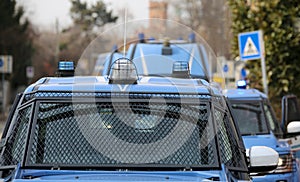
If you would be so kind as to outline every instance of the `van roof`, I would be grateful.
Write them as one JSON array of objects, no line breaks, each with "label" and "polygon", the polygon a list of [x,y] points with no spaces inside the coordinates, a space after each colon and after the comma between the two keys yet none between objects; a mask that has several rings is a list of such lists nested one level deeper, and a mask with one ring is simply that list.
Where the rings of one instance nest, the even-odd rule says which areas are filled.
[{"label": "van roof", "polygon": [[268,97],[265,94],[256,89],[229,89],[224,92],[224,94],[225,96],[230,99],[243,99],[245,100],[250,99],[254,100],[252,99],[258,100],[262,99],[266,99]]},{"label": "van roof", "polygon": [[139,77],[139,78],[136,84],[110,84],[107,76],[75,76],[73,77],[48,77],[42,78],[35,83],[31,85],[25,90],[24,94],[29,93],[36,91],[45,91],[68,92],[77,91],[86,92],[90,92],[97,91],[101,92],[128,91],[138,93],[177,93],[213,95],[221,96],[222,95],[221,91],[217,88],[210,86],[208,82],[204,80],[200,79],[185,79],[166,77]]}]

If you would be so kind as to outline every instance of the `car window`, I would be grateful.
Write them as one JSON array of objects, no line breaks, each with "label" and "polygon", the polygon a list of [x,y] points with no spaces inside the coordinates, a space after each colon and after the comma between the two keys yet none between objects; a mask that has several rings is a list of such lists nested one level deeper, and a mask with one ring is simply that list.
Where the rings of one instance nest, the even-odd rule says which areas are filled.
[{"label": "car window", "polygon": [[257,134],[268,133],[267,123],[266,122],[262,111],[263,111],[260,104],[258,103],[246,103],[242,102],[244,103],[234,103],[232,104],[233,112],[233,116],[237,122],[239,128],[242,135],[253,135]]},{"label": "car window", "polygon": [[274,118],[276,117],[272,114],[272,110],[270,106],[266,103],[264,103],[264,109],[267,121],[268,121],[270,128],[276,136],[278,136],[282,135],[282,133],[281,129],[279,125],[279,122]]}]

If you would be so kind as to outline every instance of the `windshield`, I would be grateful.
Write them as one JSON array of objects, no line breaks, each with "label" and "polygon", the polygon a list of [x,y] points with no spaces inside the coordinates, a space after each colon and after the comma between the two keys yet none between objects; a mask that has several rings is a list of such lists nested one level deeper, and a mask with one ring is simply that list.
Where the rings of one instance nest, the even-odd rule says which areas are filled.
[{"label": "windshield", "polygon": [[[98,102],[94,105],[89,103],[66,103],[40,102],[38,105],[37,119],[34,132],[33,143],[30,155],[30,165],[37,165],[41,164],[54,166],[79,165],[90,166],[95,165],[106,166],[139,165],[143,167],[148,164],[156,165],[156,167],[165,166],[185,167],[186,166],[202,167],[209,166],[218,166],[216,144],[214,138],[214,131],[212,127],[212,122],[209,116],[208,103],[198,105],[170,103],[170,104],[135,102],[128,103],[116,102]],[[233,156],[226,156],[229,158]]]},{"label": "windshield", "polygon": [[262,106],[261,106],[260,102],[233,102],[232,105],[233,112],[233,116],[237,122],[238,124],[239,129],[242,135],[252,135],[269,133],[264,115]]},{"label": "windshield", "polygon": [[[188,63],[190,70],[190,75],[193,77],[207,78],[207,74],[208,68],[206,67],[208,63],[203,60],[205,58],[204,52],[201,52],[201,48],[199,44],[193,43],[189,43],[171,43],[170,48],[173,52],[169,55],[162,55],[162,51],[164,47],[163,43],[159,44],[148,44],[144,43],[140,44],[135,44],[135,51],[130,53],[131,55],[140,75],[153,75],[172,76],[172,70],[174,62],[180,61]],[[160,65],[159,67],[156,65]]]}]

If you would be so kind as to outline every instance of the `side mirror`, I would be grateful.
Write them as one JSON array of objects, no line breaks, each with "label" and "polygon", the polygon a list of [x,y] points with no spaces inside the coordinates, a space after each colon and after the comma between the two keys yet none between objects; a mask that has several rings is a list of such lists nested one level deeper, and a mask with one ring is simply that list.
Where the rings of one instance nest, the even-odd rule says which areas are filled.
[{"label": "side mirror", "polygon": [[290,122],[287,126],[287,133],[291,134],[296,133],[300,133],[300,121],[294,121]]},{"label": "side mirror", "polygon": [[250,163],[249,166],[249,171],[252,172],[261,172],[270,171],[276,169],[277,166],[279,161],[279,155],[274,149],[264,146],[254,146],[247,150],[247,151],[249,158]]}]

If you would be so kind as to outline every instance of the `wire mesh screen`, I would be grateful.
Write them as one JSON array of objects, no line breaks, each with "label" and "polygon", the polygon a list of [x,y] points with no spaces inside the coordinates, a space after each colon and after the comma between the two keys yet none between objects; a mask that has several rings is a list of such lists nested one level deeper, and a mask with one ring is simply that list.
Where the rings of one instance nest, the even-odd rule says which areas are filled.
[{"label": "wire mesh screen", "polygon": [[143,102],[139,103],[132,102],[128,103],[117,102],[85,103],[60,103],[42,102],[38,105],[39,110],[33,138],[33,143],[29,161],[31,164],[86,165],[137,164],[178,165],[217,166],[218,164],[213,128],[208,109],[208,104],[193,105],[187,104]]},{"label": "wire mesh screen", "polygon": [[77,98],[87,97],[94,98],[113,98],[122,97],[120,98],[128,97],[134,99],[149,99],[155,97],[163,98],[178,99],[186,98],[195,99],[208,99],[213,98],[213,100],[220,100],[220,98],[218,99],[205,94],[201,94],[197,95],[193,94],[176,93],[178,94],[170,93],[172,94],[166,93],[132,93],[104,92],[76,92],[56,91],[38,91],[34,92],[25,94],[25,96],[23,102],[24,103],[31,100],[35,98],[56,98],[56,99]]},{"label": "wire mesh screen", "polygon": [[243,167],[245,166],[240,166],[244,164],[242,161],[245,160],[241,158],[242,156],[241,152],[238,146],[237,135],[236,137],[235,131],[232,130],[232,127],[230,122],[226,114],[223,112],[217,109],[216,108],[214,113],[217,125],[218,134],[219,142],[221,153],[221,160],[223,164],[224,162],[227,166],[236,167]]},{"label": "wire mesh screen", "polygon": [[15,124],[13,128],[12,132],[8,138],[8,140],[1,159],[1,165],[15,165],[21,162],[22,161],[25,149],[25,142],[26,142],[28,126],[32,108],[33,107],[29,106],[19,111]]}]

